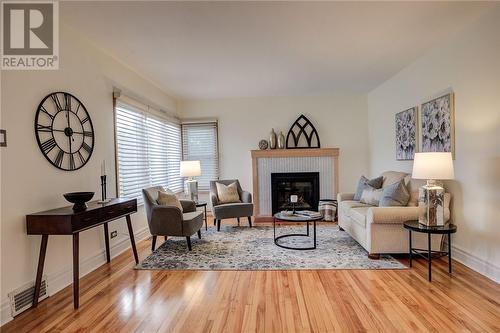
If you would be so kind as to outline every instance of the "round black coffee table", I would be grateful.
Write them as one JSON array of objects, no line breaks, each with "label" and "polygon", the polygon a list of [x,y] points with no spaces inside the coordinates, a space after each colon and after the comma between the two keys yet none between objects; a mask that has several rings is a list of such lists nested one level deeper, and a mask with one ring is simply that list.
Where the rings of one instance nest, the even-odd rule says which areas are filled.
[{"label": "round black coffee table", "polygon": [[[417,254],[428,261],[428,279],[430,282],[432,278],[431,269],[432,258],[438,258],[444,256],[448,256],[449,273],[452,273],[451,246],[451,234],[457,231],[456,225],[452,224],[448,224],[441,226],[427,226],[419,223],[418,220],[404,221],[404,228],[409,230],[409,255],[410,267],[412,267],[412,255]],[[433,251],[431,247],[431,234],[443,234],[448,235],[448,252],[440,251]],[[420,249],[412,247],[412,231],[422,233],[426,233],[428,236],[428,250]]]},{"label": "round black coffee table", "polygon": [[[278,246],[286,249],[297,250],[311,250],[316,249],[316,221],[322,220],[324,216],[316,217],[310,217],[296,214],[292,215],[288,215],[280,213],[276,213],[273,217],[273,223],[274,243]],[[276,221],[289,222],[306,222],[306,234],[287,234],[276,237]],[[311,221],[313,224],[313,247],[292,247],[279,244],[278,240],[289,237],[309,237],[309,224]]]}]

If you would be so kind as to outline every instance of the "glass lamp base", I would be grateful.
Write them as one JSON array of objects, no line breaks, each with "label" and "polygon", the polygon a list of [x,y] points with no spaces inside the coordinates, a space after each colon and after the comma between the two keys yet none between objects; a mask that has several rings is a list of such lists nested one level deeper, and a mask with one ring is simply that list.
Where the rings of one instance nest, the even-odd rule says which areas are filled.
[{"label": "glass lamp base", "polygon": [[427,184],[419,188],[419,200],[418,204],[419,210],[419,223],[428,226],[444,226],[444,188],[431,181],[428,181]]}]

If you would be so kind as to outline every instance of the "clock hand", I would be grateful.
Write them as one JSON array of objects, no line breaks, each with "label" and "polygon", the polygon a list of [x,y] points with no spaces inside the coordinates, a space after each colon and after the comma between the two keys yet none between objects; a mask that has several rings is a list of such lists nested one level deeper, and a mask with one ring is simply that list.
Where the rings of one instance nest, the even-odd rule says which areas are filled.
[{"label": "clock hand", "polygon": [[[68,136],[69,146],[69,151],[71,155],[72,152],[72,134]],[[69,115],[69,110],[66,115],[67,119],[68,128],[71,129]]]}]

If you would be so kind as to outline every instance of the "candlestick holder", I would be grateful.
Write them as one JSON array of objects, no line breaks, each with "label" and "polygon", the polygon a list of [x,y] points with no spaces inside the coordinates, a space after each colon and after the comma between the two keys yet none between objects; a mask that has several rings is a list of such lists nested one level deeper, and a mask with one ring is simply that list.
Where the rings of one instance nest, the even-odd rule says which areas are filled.
[{"label": "candlestick holder", "polygon": [[101,180],[101,200],[97,202],[100,203],[106,203],[110,202],[110,199],[107,199],[107,196],[106,189],[107,191],[106,175],[102,175],[100,176]]}]

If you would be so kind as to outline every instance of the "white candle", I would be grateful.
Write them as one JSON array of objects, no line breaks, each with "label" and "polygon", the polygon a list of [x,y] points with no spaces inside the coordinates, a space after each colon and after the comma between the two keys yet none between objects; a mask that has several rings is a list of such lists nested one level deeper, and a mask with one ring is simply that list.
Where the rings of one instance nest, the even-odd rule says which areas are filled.
[{"label": "white candle", "polygon": [[101,164],[101,176],[104,176],[106,174],[105,165],[105,160],[103,160]]},{"label": "white candle", "polygon": [[297,203],[298,199],[298,196],[296,195],[291,195],[290,198],[290,202],[293,203]]}]

